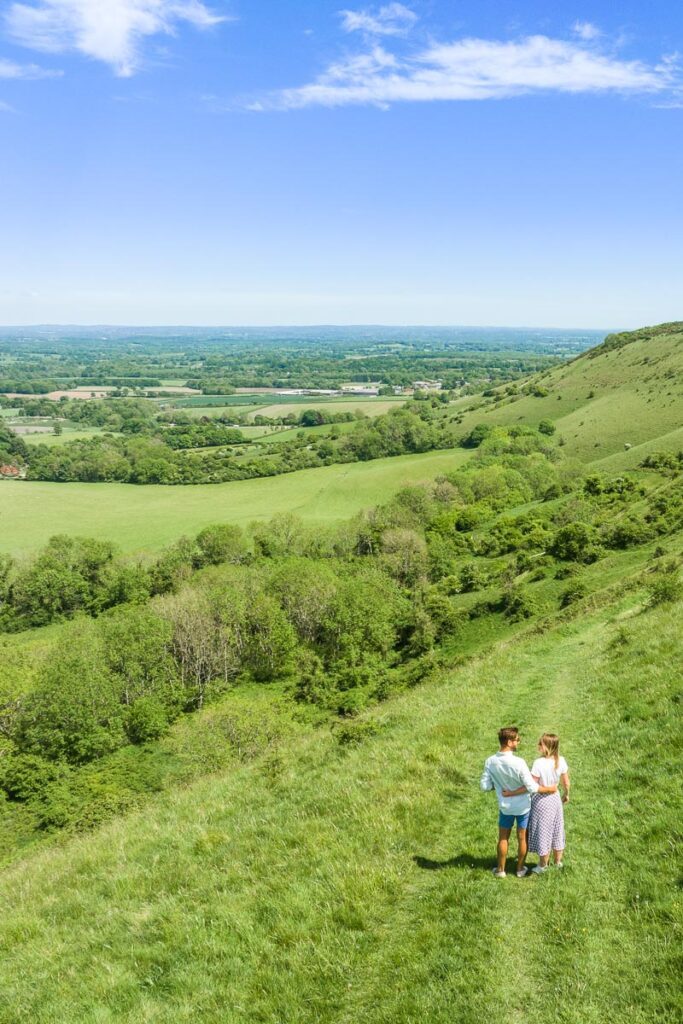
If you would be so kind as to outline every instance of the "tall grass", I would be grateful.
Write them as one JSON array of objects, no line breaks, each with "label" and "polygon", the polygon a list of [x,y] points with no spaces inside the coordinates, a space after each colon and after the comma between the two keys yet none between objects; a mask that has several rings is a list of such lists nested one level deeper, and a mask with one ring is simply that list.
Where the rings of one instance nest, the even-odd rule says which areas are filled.
[{"label": "tall grass", "polygon": [[[161,797],[142,815],[121,819],[98,833],[34,855],[5,873],[1,885],[4,910],[0,928],[3,956],[0,1020],[4,1022],[142,1022],[399,1024],[552,1020],[567,1024],[649,1024],[680,1019],[680,895],[675,855],[680,813],[676,772],[680,741],[676,671],[681,662],[680,606],[643,611],[629,596],[619,606],[500,647],[490,655],[377,709],[361,742],[341,744],[335,734],[308,737],[278,748],[256,763]],[[567,816],[568,845],[565,870],[523,880],[492,879],[496,802],[476,788],[482,760],[494,749],[498,725],[518,723],[528,758],[542,729],[558,730],[575,781]]]}]

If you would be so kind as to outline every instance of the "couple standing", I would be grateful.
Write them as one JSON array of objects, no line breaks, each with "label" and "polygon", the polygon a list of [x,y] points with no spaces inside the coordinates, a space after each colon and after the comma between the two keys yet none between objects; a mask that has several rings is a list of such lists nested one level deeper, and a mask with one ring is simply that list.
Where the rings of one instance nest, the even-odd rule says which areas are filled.
[{"label": "couple standing", "polygon": [[[570,786],[567,763],[559,753],[559,737],[554,734],[545,733],[539,740],[538,747],[540,755],[534,762],[530,771],[525,761],[515,754],[521,740],[517,727],[499,729],[500,750],[486,760],[480,784],[483,791],[495,790],[499,805],[499,835],[497,851],[497,866],[492,870],[495,877],[504,879],[509,838],[516,819],[518,843],[517,877],[524,877],[528,870],[525,866],[527,851],[539,854],[539,863],[532,869],[532,873],[543,874],[547,869],[552,850],[556,867],[562,867],[562,852],[565,846],[563,803],[568,802]],[[565,794],[560,798],[558,786],[561,782]]]}]

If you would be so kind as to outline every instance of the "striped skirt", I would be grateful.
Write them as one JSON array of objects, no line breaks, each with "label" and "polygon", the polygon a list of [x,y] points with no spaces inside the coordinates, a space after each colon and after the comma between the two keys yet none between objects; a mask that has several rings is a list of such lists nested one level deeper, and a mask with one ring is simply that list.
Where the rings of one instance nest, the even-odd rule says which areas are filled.
[{"label": "striped skirt", "polygon": [[541,856],[546,856],[553,850],[563,850],[565,846],[565,839],[563,807],[559,792],[533,795],[531,801],[531,810],[528,835],[528,850]]}]

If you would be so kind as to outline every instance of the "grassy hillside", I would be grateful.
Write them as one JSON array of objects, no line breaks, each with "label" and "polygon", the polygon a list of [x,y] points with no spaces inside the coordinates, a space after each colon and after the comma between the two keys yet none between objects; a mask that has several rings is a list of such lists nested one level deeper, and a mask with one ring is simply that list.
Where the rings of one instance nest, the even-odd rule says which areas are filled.
[{"label": "grassy hillside", "polygon": [[[682,661],[681,608],[645,610],[637,592],[610,606],[499,647],[485,657],[377,709],[349,745],[339,733],[301,738],[235,771],[158,798],[142,815],[121,819],[96,834],[32,854],[2,878],[2,1022],[183,1022],[290,1022],[475,1024],[504,1012],[511,1021],[554,1019],[566,1024],[650,1024],[681,1019],[678,963],[681,921],[675,841],[680,832],[676,768],[680,741],[675,674],[669,669]],[[489,873],[495,841],[495,801],[476,787],[482,760],[495,746],[494,728],[511,720],[522,725],[524,755],[532,756],[536,735],[551,727],[559,732],[575,783],[567,816],[566,869],[540,878],[494,880]]]},{"label": "grassy hillside", "polygon": [[[680,446],[679,430],[683,422],[683,322],[612,336],[602,345],[564,365],[536,376],[528,387],[501,389],[465,416],[463,427],[467,431],[476,421],[510,425],[520,422],[537,425],[544,418],[552,421],[566,442],[567,452],[585,461],[592,461],[623,453],[626,443],[636,448],[660,437],[659,448]],[[629,454],[627,465],[634,466],[634,456]]]},{"label": "grassy hillside", "polygon": [[347,518],[360,509],[375,505],[406,484],[429,480],[462,464],[469,454],[458,449],[351,464],[340,464],[278,476],[224,484],[175,487],[153,485],[133,486],[122,484],[68,484],[33,482],[0,482],[0,551],[23,555],[40,547],[57,531],[110,540],[126,552],[155,551],[184,534],[193,534],[212,522],[227,521],[244,525],[255,519],[267,519],[277,512],[290,511],[310,521],[328,522]]}]

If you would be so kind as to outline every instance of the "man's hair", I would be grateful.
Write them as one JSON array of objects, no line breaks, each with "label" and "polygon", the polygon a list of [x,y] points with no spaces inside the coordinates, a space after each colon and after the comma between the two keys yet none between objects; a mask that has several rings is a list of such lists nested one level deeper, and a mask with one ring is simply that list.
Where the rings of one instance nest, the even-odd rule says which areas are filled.
[{"label": "man's hair", "polygon": [[517,739],[519,735],[519,731],[517,727],[507,727],[499,729],[498,737],[501,747],[507,745],[509,742]]}]

